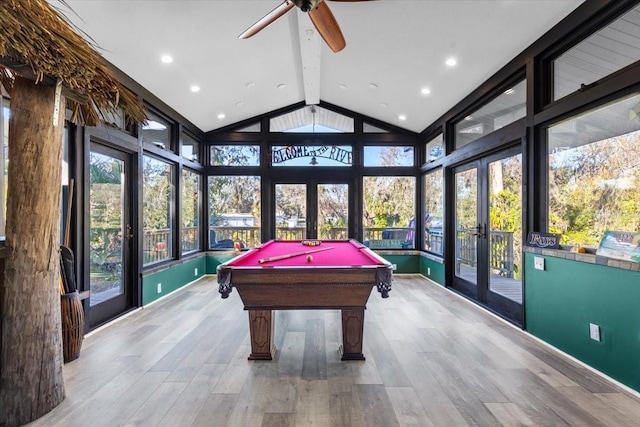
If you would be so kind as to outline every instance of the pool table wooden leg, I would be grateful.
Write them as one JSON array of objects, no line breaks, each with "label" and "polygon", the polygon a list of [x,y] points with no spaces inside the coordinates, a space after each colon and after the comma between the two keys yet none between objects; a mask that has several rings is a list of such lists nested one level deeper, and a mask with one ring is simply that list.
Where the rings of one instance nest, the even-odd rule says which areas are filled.
[{"label": "pool table wooden leg", "polygon": [[343,344],[341,350],[342,355],[341,360],[366,360],[362,353],[363,341],[364,313],[364,308],[360,309],[342,309],[342,326]]},{"label": "pool table wooden leg", "polygon": [[251,353],[248,360],[272,360],[275,352],[273,345],[273,333],[272,310],[249,310],[249,319],[251,346]]}]

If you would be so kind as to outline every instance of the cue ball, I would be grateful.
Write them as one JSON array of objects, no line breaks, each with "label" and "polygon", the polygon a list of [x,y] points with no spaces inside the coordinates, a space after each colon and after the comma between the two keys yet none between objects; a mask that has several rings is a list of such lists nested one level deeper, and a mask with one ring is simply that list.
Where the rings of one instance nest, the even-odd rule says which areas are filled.
[{"label": "cue ball", "polygon": [[313,259],[312,255],[308,255],[306,258],[307,262],[311,262]]}]

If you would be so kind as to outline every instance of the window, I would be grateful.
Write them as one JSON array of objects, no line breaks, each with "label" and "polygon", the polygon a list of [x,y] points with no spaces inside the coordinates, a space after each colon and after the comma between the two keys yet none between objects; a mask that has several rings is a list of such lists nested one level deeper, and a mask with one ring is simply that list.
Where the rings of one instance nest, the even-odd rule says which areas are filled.
[{"label": "window", "polygon": [[106,111],[102,112],[102,123],[108,126],[114,127],[121,130],[126,130],[126,116],[124,112],[121,108],[116,109],[118,110],[112,111]]},{"label": "window", "polygon": [[431,162],[440,158],[444,155],[444,141],[443,136],[444,135],[440,134],[427,143],[426,148],[426,162]]},{"label": "window", "polygon": [[386,130],[370,124],[364,121],[363,126],[363,133],[388,133],[390,132]]},{"label": "window", "polygon": [[215,145],[210,148],[211,164],[213,166],[260,166],[260,147],[256,145]]},{"label": "window", "polygon": [[182,142],[181,149],[181,156],[187,159],[196,162],[200,161],[199,151],[200,153],[200,143],[196,139],[192,137],[188,134],[183,132],[181,138]]},{"label": "window", "polygon": [[214,249],[228,249],[234,247],[234,242],[239,242],[242,247],[254,247],[261,243],[261,230],[260,226],[261,216],[261,181],[259,176],[210,176],[208,181],[209,191],[209,248]]},{"label": "window", "polygon": [[601,79],[635,62],[640,60],[640,5],[636,7],[607,26],[598,31],[557,58],[553,63],[553,99],[557,100],[580,89],[582,85],[588,85]]},{"label": "window", "polygon": [[364,167],[382,167],[405,166],[414,166],[414,148],[410,146],[364,146]]},{"label": "window", "polygon": [[234,130],[234,132],[253,133],[262,131],[261,130],[261,122],[257,122],[250,125],[245,126],[241,128]]},{"label": "window", "polygon": [[141,135],[143,143],[147,143],[165,150],[172,151],[171,137],[172,133],[172,126],[168,121],[151,112],[147,112],[148,120],[142,127]]},{"label": "window", "polygon": [[199,250],[200,246],[199,237],[200,235],[198,226],[200,222],[199,217],[200,206],[199,199],[201,177],[196,173],[183,168],[182,175],[182,204],[181,208],[182,220],[181,238],[182,242],[182,252],[184,253]]},{"label": "window", "polygon": [[525,117],[526,113],[526,81],[524,80],[501,93],[488,103],[472,113],[468,115],[462,120],[455,124],[455,147],[458,149],[519,119]]},{"label": "window", "polygon": [[424,228],[425,250],[436,253],[443,256],[443,227],[444,209],[443,172],[441,168],[424,176]]},{"label": "window", "polygon": [[640,94],[636,94],[557,124],[548,129],[548,202],[549,232],[562,234],[561,242],[566,244],[597,245],[606,230],[640,232],[640,135]]},{"label": "window", "polygon": [[415,177],[377,176],[376,177],[363,177],[363,209],[364,243],[373,249],[392,248],[414,248],[415,219]]},{"label": "window", "polygon": [[143,247],[144,255],[143,264],[146,265],[164,260],[173,258],[173,211],[172,207],[174,166],[146,155],[143,158]]},{"label": "window", "polygon": [[294,111],[270,119],[270,132],[309,133],[354,133],[354,119],[321,107],[314,105],[309,105]]},{"label": "window", "polygon": [[344,146],[324,145],[319,140],[317,145],[309,144],[281,146],[276,145],[272,147],[271,162],[273,166],[331,166],[348,167],[353,164],[352,146]]}]

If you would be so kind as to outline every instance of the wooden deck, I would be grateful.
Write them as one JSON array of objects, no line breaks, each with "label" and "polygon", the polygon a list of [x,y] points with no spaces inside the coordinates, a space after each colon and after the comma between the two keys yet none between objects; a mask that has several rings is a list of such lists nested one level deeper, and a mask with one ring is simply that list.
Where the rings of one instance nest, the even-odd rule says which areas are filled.
[{"label": "wooden deck", "polygon": [[640,419],[640,399],[611,383],[449,291],[419,276],[396,276],[390,298],[383,300],[374,292],[371,296],[365,318],[364,353],[367,361],[341,362],[337,349],[340,342],[340,311],[276,311],[275,340],[278,352],[274,361],[249,362],[248,318],[235,291],[226,301],[219,298],[215,278],[206,278],[87,337],[80,358],[64,366],[67,400],[32,426],[244,426],[501,426],[527,425],[532,426],[637,426]]},{"label": "wooden deck", "polygon": [[[522,304],[523,298],[523,290],[521,281],[515,279],[492,273],[490,276],[490,282],[489,287],[491,291],[499,294],[519,304]],[[476,269],[465,264],[460,264],[457,276],[471,283],[476,283],[477,279],[476,273]]]}]

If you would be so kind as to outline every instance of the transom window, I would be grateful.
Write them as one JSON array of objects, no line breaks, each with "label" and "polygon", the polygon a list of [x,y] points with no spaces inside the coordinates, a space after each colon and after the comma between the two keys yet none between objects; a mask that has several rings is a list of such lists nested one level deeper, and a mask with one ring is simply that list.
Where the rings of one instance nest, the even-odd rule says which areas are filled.
[{"label": "transom window", "polygon": [[640,6],[637,6],[616,20],[573,47],[553,61],[553,99],[557,100],[580,89],[582,85],[589,85],[635,62],[640,60]]},{"label": "transom window", "polygon": [[465,117],[455,125],[455,147],[458,149],[515,121],[526,116],[526,81],[522,80],[521,82],[505,90],[488,103]]}]

